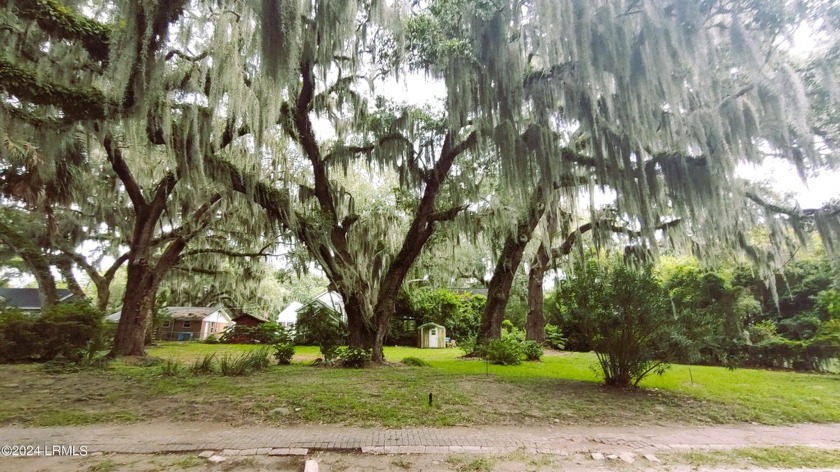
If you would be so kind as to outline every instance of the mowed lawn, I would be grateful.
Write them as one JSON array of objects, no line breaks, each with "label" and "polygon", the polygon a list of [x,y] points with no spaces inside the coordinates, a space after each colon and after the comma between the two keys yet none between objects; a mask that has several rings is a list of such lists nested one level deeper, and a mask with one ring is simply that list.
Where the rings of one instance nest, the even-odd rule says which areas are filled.
[{"label": "mowed lawn", "polygon": [[[0,424],[65,425],[168,419],[178,421],[219,421],[234,425],[322,423],[374,426],[537,425],[631,425],[689,423],[694,424],[752,422],[775,424],[802,422],[840,422],[840,376],[757,370],[675,365],[662,376],[643,381],[641,389],[617,390],[601,387],[592,368],[595,355],[578,353],[550,353],[540,362],[527,362],[515,367],[495,366],[476,359],[462,359],[459,349],[425,350],[397,347],[385,348],[388,365],[359,370],[311,366],[319,355],[317,347],[298,347],[291,366],[272,366],[267,371],[243,377],[225,377],[218,374],[194,375],[186,371],[176,376],[163,376],[160,363],[149,366],[119,360],[106,369],[54,374],[36,365],[0,366],[0,395]],[[147,351],[151,357],[188,364],[207,355],[238,355],[260,346],[189,343],[164,343]],[[425,359],[431,367],[408,367],[398,362],[409,356]]]}]

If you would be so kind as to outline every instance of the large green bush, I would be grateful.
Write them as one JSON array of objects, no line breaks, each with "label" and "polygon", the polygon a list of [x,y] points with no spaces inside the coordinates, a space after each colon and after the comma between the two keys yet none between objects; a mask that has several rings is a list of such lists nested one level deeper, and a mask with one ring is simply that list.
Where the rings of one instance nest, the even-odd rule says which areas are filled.
[{"label": "large green bush", "polygon": [[504,336],[498,339],[494,339],[486,343],[483,348],[483,357],[491,363],[499,365],[517,365],[521,364],[524,356],[522,342],[514,337],[510,336]]},{"label": "large green bush", "polygon": [[224,343],[239,344],[274,344],[287,341],[290,336],[283,325],[273,322],[266,322],[255,326],[250,326],[237,324],[225,331],[220,338],[220,342]]},{"label": "large green bush", "polygon": [[342,347],[338,349],[337,356],[340,361],[342,366],[346,368],[362,368],[370,362],[372,357],[372,352],[368,349],[353,347]]},{"label": "large green bush", "polygon": [[296,343],[301,344],[314,344],[318,345],[326,363],[332,363],[337,357],[339,347],[344,344],[347,334],[347,326],[339,318],[337,314],[326,308],[318,305],[313,305],[299,312],[296,328]]},{"label": "large green bush", "polygon": [[668,347],[674,327],[674,318],[668,298],[649,270],[637,271],[619,264],[602,268],[592,266],[565,281],[564,286],[569,296],[564,302],[568,315],[585,341],[591,345],[597,356],[600,372],[607,385],[624,387],[637,384],[646,376],[654,372],[661,374],[667,366],[669,356]]},{"label": "large green bush", "polygon": [[0,362],[44,362],[59,358],[77,362],[95,357],[100,350],[105,348],[105,333],[101,314],[88,303],[80,302],[56,305],[37,315],[29,315],[12,308],[0,308]]}]

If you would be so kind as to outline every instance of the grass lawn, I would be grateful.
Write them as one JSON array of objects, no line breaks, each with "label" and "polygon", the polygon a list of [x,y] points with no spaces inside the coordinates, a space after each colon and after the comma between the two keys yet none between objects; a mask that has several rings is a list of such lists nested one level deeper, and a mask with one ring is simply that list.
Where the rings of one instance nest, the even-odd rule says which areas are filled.
[{"label": "grass lawn", "polygon": [[[267,371],[244,377],[183,374],[171,377],[161,375],[161,366],[144,366],[126,361],[115,362],[107,369],[50,375],[37,365],[0,366],[0,392],[5,399],[0,405],[0,424],[53,425],[138,421],[146,419],[203,420],[243,424],[336,423],[369,426],[437,426],[499,424],[522,425],[570,424],[615,425],[756,422],[768,424],[803,422],[840,422],[840,376],[694,366],[673,366],[664,376],[647,379],[639,390],[613,390],[601,387],[591,367],[596,360],[592,354],[560,353],[545,356],[542,362],[528,362],[516,367],[492,366],[480,360],[461,359],[459,349],[431,350],[397,347],[385,349],[386,358],[395,364],[359,370],[310,366],[319,353],[317,347],[298,347],[291,366],[271,366]],[[239,354],[259,346],[171,342],[149,349],[149,356],[189,363],[207,355]],[[409,367],[396,363],[409,355],[426,360],[432,367]],[[432,407],[427,403],[430,392],[434,400]]]}]

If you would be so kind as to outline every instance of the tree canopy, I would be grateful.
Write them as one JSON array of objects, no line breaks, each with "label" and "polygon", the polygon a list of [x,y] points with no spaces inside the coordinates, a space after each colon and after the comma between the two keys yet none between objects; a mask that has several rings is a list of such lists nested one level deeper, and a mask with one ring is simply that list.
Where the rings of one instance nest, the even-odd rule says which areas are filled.
[{"label": "tree canopy", "polygon": [[[626,245],[628,255],[651,259],[664,249],[689,252],[704,260],[743,253],[767,275],[781,264],[785,251],[814,227],[831,255],[840,241],[840,208],[834,202],[813,210],[792,207],[741,181],[737,166],[776,157],[792,162],[803,177],[836,165],[837,120],[833,77],[837,71],[836,8],[825,2],[812,1],[490,0],[381,1],[297,0],[214,1],[0,0],[0,37],[8,46],[0,56],[0,190],[4,204],[0,241],[35,274],[47,301],[53,298],[52,266],[71,279],[73,265],[83,268],[105,294],[116,269],[96,270],[82,252],[85,242],[107,240],[110,258],[127,265],[127,286],[114,354],[143,354],[142,341],[158,288],[181,273],[217,275],[218,293],[245,280],[249,269],[283,242],[303,266],[316,264],[346,303],[350,345],[370,349],[378,362],[400,288],[442,227],[451,240],[492,238],[495,258],[485,310],[481,337],[497,337],[513,279],[523,259],[533,268],[529,286],[540,287],[547,265],[572,252],[585,232],[597,247]],[[408,75],[425,77],[430,86],[444,89],[443,106],[388,100],[386,90]],[[793,33],[802,27],[825,40],[820,52],[802,60],[792,50]],[[13,215],[24,214],[41,237],[27,237]],[[756,228],[767,230],[766,244],[756,244]],[[218,275],[235,266],[230,278]]]}]

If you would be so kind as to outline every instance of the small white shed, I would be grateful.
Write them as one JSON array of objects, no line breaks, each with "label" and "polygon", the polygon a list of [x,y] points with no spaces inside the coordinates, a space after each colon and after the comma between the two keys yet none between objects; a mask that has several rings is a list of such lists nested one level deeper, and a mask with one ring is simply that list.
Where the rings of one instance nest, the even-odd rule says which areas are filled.
[{"label": "small white shed", "polygon": [[418,347],[423,348],[445,348],[446,346],[445,340],[446,334],[446,330],[444,326],[434,323],[427,323],[418,327]]}]

